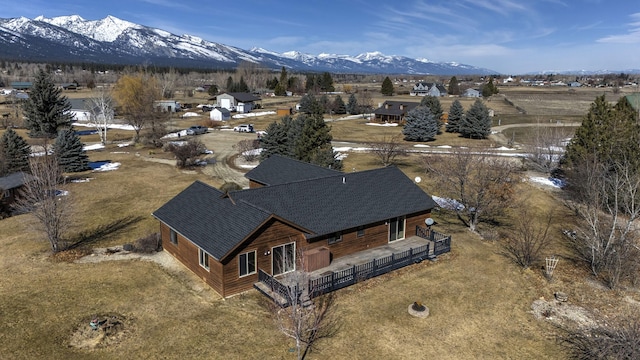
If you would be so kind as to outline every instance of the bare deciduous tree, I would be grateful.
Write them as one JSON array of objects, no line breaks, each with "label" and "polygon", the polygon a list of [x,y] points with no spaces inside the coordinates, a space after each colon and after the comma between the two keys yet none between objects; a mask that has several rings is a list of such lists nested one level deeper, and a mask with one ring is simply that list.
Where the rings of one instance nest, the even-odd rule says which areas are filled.
[{"label": "bare deciduous tree", "polygon": [[98,132],[102,144],[106,146],[107,138],[107,130],[109,125],[113,123],[114,115],[114,105],[113,100],[107,90],[101,88],[95,92],[93,97],[90,100],[91,104],[90,109],[91,121]]},{"label": "bare deciduous tree", "polygon": [[[303,270],[304,266],[300,264],[296,271],[286,274],[288,283],[298,285],[288,286],[287,296],[291,301],[288,307],[272,302],[265,302],[266,306],[273,319],[276,326],[281,333],[295,341],[297,359],[304,359],[312,351],[318,349],[318,341],[330,338],[337,334],[341,324],[336,312],[337,306],[335,293],[329,293],[310,299],[309,294],[313,293],[313,289],[309,289],[311,274]],[[304,256],[298,256],[299,263],[303,262]]]},{"label": "bare deciduous tree", "polygon": [[571,132],[568,128],[544,126],[542,123],[538,123],[533,132],[533,136],[532,143],[526,147],[527,155],[527,159],[532,167],[536,170],[549,173],[556,169],[564,152],[565,142],[572,136]]},{"label": "bare deciduous tree", "polygon": [[475,232],[480,221],[491,220],[502,214],[511,205],[515,187],[519,179],[516,166],[511,160],[482,154],[475,154],[467,150],[455,150],[452,154],[440,155],[431,154],[423,157],[423,165],[427,173],[438,183],[442,196],[456,201],[463,206],[455,206],[454,210],[462,222]]},{"label": "bare deciduous tree", "polygon": [[535,214],[533,210],[527,204],[521,203],[515,208],[513,220],[513,227],[512,231],[506,233],[506,238],[503,247],[506,252],[516,263],[524,268],[527,268],[539,262],[543,256],[543,252],[548,248],[551,242],[551,238],[549,233],[554,215],[553,210],[548,210],[542,215]]},{"label": "bare deciduous tree", "polygon": [[173,153],[177,161],[176,165],[181,168],[195,165],[200,156],[205,152],[206,148],[203,143],[196,139],[191,139],[187,141],[178,143],[174,142],[169,143],[165,146],[164,150]]},{"label": "bare deciduous tree", "polygon": [[62,171],[55,156],[50,155],[33,158],[30,163],[32,176],[28,178],[15,205],[17,210],[21,212],[28,212],[35,218],[38,229],[44,233],[51,246],[52,252],[57,252],[63,249],[62,241],[71,224],[71,201],[69,196],[58,196],[58,190],[64,190]]},{"label": "bare deciduous tree", "polygon": [[398,134],[391,136],[385,136],[374,142],[368,143],[368,147],[370,148],[370,152],[373,153],[384,167],[394,164],[397,158],[401,156],[406,156],[408,152],[401,139],[403,138]]},{"label": "bare deciduous tree", "polygon": [[247,139],[243,139],[233,146],[240,154],[246,161],[250,162],[254,161],[258,159],[260,155],[256,150],[260,147],[255,140]]},{"label": "bare deciduous tree", "polygon": [[560,338],[570,351],[572,358],[581,360],[602,359],[636,359],[640,358],[640,321],[637,313],[620,320],[615,320],[612,325],[604,325],[585,330],[579,329],[565,329],[566,332]]},{"label": "bare deciduous tree", "polygon": [[578,218],[577,228],[569,237],[571,246],[579,257],[586,262],[594,275],[604,281],[606,285],[613,289],[625,278],[635,284],[640,268],[640,236],[636,222],[640,216],[640,174],[633,170],[632,161],[623,161],[605,164],[592,159],[575,165],[569,180],[574,186],[578,186],[580,197],[571,201],[567,201],[567,205],[575,212]]}]

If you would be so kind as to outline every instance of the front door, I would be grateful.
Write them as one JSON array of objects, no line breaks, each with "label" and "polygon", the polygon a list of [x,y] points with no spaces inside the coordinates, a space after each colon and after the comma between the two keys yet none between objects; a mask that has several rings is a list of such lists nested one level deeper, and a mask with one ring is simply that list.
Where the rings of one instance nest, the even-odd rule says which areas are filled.
[{"label": "front door", "polygon": [[272,275],[274,276],[290,272],[295,270],[295,242],[290,243],[278,246],[272,248]]},{"label": "front door", "polygon": [[405,216],[393,218],[389,220],[389,242],[394,242],[392,241],[400,240],[405,238]]}]

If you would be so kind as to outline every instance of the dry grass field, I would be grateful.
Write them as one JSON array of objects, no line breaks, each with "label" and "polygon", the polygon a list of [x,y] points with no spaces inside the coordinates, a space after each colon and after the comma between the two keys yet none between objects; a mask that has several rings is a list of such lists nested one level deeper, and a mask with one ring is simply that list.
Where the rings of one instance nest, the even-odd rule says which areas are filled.
[{"label": "dry grass field", "polygon": [[[292,342],[276,331],[262,307],[263,297],[254,291],[224,300],[177,262],[169,268],[150,261],[130,260],[75,263],[72,259],[93,249],[125,244],[158,230],[158,223],[149,214],[196,179],[218,187],[222,182],[199,171],[183,171],[144,158],[165,154],[149,154],[149,150],[133,146],[120,148],[113,144],[102,150],[90,152],[91,161],[108,160],[121,163],[119,170],[107,172],[90,172],[74,175],[79,178],[91,178],[89,182],[68,184],[68,190],[76,205],[72,235],[77,239],[81,233],[89,240],[73,252],[52,257],[47,243],[35,229],[30,215],[20,215],[0,221],[0,359],[186,359],[204,356],[211,359],[293,359]],[[339,291],[338,305],[343,326],[338,336],[320,344],[320,351],[310,354],[309,359],[557,359],[568,357],[557,339],[559,329],[547,321],[536,319],[531,312],[532,302],[543,297],[549,301],[557,290],[569,294],[569,303],[587,308],[598,318],[605,320],[639,307],[640,296],[636,290],[607,291],[593,281],[584,269],[570,260],[562,244],[561,228],[567,224],[570,214],[560,212],[554,233],[554,253],[562,256],[553,281],[547,281],[539,268],[522,270],[503,255],[499,242],[485,241],[462,226],[455,217],[445,212],[436,212],[437,231],[453,235],[452,251],[433,262],[422,262]],[[367,126],[361,119],[331,122],[334,139],[362,143],[399,133],[401,128]],[[79,345],[74,337],[78,330],[88,328],[91,317],[115,313],[125,324],[119,334],[108,342]],[[563,208],[555,190],[523,184],[519,191],[536,208]],[[419,159],[415,155],[401,159],[400,168],[410,177],[421,176],[426,180],[419,184],[429,193],[438,193],[419,166]],[[344,162],[345,171],[370,169],[379,166],[371,154],[351,152]],[[431,315],[425,319],[413,318],[406,309],[413,301],[420,301],[430,308]],[[536,115],[521,116],[502,100],[498,112],[508,113],[521,122],[533,122]],[[429,145],[462,145],[466,141],[450,134],[444,134]],[[229,125],[252,122],[261,130],[278,117],[232,120]],[[199,118],[174,118],[173,126],[183,128],[198,122]],[[109,140],[127,140],[132,133],[113,131]],[[205,136],[214,142],[218,137],[240,135],[211,132]],[[489,140],[465,145],[481,147],[495,145]],[[83,141],[94,142],[97,138],[83,137]],[[448,109],[448,98],[443,100],[443,108]],[[520,96],[505,92],[510,99]],[[533,106],[523,100],[519,106]]]}]

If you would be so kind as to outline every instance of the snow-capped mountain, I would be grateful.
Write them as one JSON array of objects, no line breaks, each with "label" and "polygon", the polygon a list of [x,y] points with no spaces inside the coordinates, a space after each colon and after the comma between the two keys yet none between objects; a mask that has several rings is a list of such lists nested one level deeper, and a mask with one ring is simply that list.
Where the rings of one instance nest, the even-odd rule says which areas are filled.
[{"label": "snow-capped mountain", "polygon": [[84,62],[130,64],[146,63],[161,66],[216,68],[228,68],[237,66],[240,62],[247,61],[278,69],[283,66],[296,71],[324,71],[346,73],[432,74],[439,75],[496,74],[493,70],[455,63],[438,63],[423,59],[412,59],[407,57],[385,55],[379,52],[369,52],[355,56],[331,54],[320,54],[316,56],[293,51],[278,53],[260,48],[246,50],[205,40],[192,35],[176,35],[166,31],[137,24],[111,16],[98,20],[86,20],[77,15],[49,18],[42,16],[30,19],[24,17],[0,19],[0,58],[39,61]]}]

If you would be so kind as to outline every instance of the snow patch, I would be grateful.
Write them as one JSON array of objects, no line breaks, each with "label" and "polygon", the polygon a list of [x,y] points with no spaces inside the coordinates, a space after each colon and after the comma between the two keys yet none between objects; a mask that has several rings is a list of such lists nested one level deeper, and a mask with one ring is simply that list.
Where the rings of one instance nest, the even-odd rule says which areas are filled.
[{"label": "snow patch", "polygon": [[396,123],[365,123],[365,125],[377,126],[381,126],[385,127],[389,126],[390,127],[396,127],[399,125]]},{"label": "snow patch", "polygon": [[540,184],[556,188],[562,188],[565,184],[563,183],[565,182],[560,179],[549,177],[550,178],[538,177],[531,177],[530,176],[529,181]]},{"label": "snow patch", "polygon": [[91,145],[87,145],[83,147],[83,150],[86,151],[97,150],[106,148],[105,147],[105,146],[101,144],[95,144]]},{"label": "snow patch", "polygon": [[277,113],[274,111],[265,111],[263,112],[254,112],[250,113],[238,114],[234,115],[233,118],[238,119],[256,117],[268,115],[272,115]]}]

